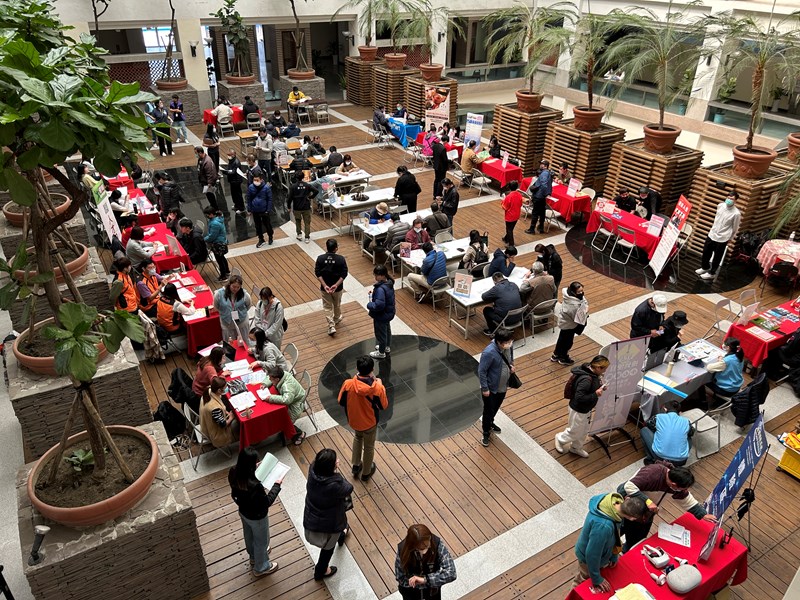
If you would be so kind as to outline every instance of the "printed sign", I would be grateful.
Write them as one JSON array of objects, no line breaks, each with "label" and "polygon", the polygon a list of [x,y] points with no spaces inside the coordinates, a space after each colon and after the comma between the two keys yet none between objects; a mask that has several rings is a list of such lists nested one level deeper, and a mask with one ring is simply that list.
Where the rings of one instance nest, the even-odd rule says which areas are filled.
[{"label": "printed sign", "polygon": [[454,280],[453,294],[457,296],[466,297],[470,296],[473,279],[473,275],[462,273],[456,273]]},{"label": "printed sign", "polygon": [[465,129],[464,142],[465,147],[468,147],[470,140],[475,140],[477,145],[480,146],[484,118],[483,114],[467,113],[466,125]]},{"label": "printed sign", "polygon": [[682,232],[692,206],[691,204],[685,196],[681,195],[670,219],[677,227]]},{"label": "printed sign", "polygon": [[109,200],[109,195],[104,189],[102,181],[98,181],[92,188],[92,196],[95,202],[101,221],[103,229],[110,243],[112,242],[112,237],[115,235],[120,242],[122,238],[122,235]]},{"label": "printed sign", "polygon": [[671,257],[673,249],[677,243],[680,231],[676,225],[670,220],[665,227],[664,232],[649,263],[650,268],[652,269],[656,277],[658,277]]},{"label": "printed sign", "polygon": [[616,210],[616,202],[612,200],[607,200],[603,203],[602,212],[609,214],[613,214]]},{"label": "printed sign", "polygon": [[575,197],[577,193],[581,188],[582,182],[572,177],[569,181],[567,191],[567,195],[571,197]]},{"label": "printed sign", "polygon": [[664,217],[658,216],[660,215],[652,215],[648,224],[647,233],[656,237],[660,236],[665,221]]},{"label": "printed sign", "polygon": [[426,127],[429,128],[431,123],[435,124],[438,129],[445,122],[449,121],[450,103],[450,90],[448,87],[436,86],[426,86],[425,91],[425,115]]},{"label": "printed sign", "polygon": [[504,169],[507,167],[509,158],[509,152],[504,150],[501,154],[502,158],[502,168]]}]

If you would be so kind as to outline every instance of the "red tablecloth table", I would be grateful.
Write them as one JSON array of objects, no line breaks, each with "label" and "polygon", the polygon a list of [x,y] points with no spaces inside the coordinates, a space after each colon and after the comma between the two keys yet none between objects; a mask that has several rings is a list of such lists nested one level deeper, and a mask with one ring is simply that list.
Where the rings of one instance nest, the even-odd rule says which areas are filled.
[{"label": "red tablecloth table", "polygon": [[[242,107],[232,105],[231,107],[233,111],[232,118],[232,123],[244,122],[245,118]],[[203,113],[203,123],[217,125],[217,117],[213,114],[212,109],[206,109]]]},{"label": "red tablecloth table", "polygon": [[519,166],[509,163],[503,168],[501,159],[492,158],[488,158],[479,164],[479,168],[485,175],[497,181],[503,187],[513,180],[522,181],[522,172]]},{"label": "red tablecloth table", "polygon": [[[702,576],[702,582],[698,587],[686,594],[679,595],[671,591],[667,585],[659,586],[650,576],[643,562],[643,555],[634,549],[621,557],[616,567],[612,569],[604,569],[602,573],[612,586],[613,590],[620,589],[631,583],[641,584],[656,600],[706,600],[710,594],[723,588],[732,576],[732,585],[737,585],[747,580],[747,548],[734,538],[722,550],[717,543],[707,562],[698,562],[698,558],[712,528],[712,524],[695,518],[687,512],[674,523],[680,524],[691,532],[691,547],[687,548],[659,538],[656,533],[643,543],[662,547],[670,556],[688,559],[689,564],[695,564]],[[593,593],[590,589],[592,581],[588,580],[571,590],[566,600],[607,600],[615,593]],[[660,572],[648,563],[651,572]],[[577,558],[574,566],[577,572]]]},{"label": "red tablecloth table", "polygon": [[577,195],[573,197],[567,194],[568,186],[553,183],[552,192],[548,199],[548,203],[553,209],[561,214],[566,221],[569,221],[574,213],[579,212],[588,218],[591,212],[591,197],[587,195]]},{"label": "red tablecloth table", "polygon": [[[196,356],[198,350],[220,342],[222,338],[221,326],[218,313],[215,311],[206,316],[186,321],[187,353],[190,357]],[[189,270],[179,275],[182,280],[192,279],[193,284],[183,285],[195,294],[194,303],[197,312],[213,305],[213,294],[210,289],[205,291],[199,292],[193,290],[191,286],[205,284],[201,274],[195,270]]]},{"label": "red tablecloth table", "polygon": [[800,242],[791,242],[788,240],[777,240],[767,240],[761,248],[758,254],[757,259],[762,268],[764,274],[766,275],[779,255],[790,257],[793,259],[796,266],[800,267]]},{"label": "red tablecloth table", "polygon": [[140,227],[145,227],[162,222],[158,211],[147,198],[145,194],[137,186],[134,189],[129,191],[129,198],[136,200],[139,207],[138,220]]},{"label": "red tablecloth table", "polygon": [[[769,352],[783,345],[792,333],[800,329],[800,323],[794,323],[790,321],[784,321],[779,329],[769,333],[772,337],[769,341],[761,338],[747,331],[754,324],[750,322],[744,324],[734,323],[727,332],[726,338],[733,337],[739,340],[746,359],[756,367],[760,366],[766,359]],[[788,301],[778,307],[799,315],[798,307],[793,306],[793,301]]]},{"label": "red tablecloth table", "polygon": [[127,173],[126,169],[122,169],[119,174],[115,177],[107,179],[109,191],[112,191],[122,187],[127,187],[130,191],[137,189],[134,182]]},{"label": "red tablecloth table", "polygon": [[458,158],[460,161],[463,151],[464,147],[464,143],[454,144],[448,143],[444,145],[448,153],[453,150],[457,150]]},{"label": "red tablecloth table", "polygon": [[[614,225],[615,233],[617,224],[636,231],[636,245],[647,253],[648,259],[652,257],[661,238],[647,233],[646,226],[642,225],[649,222],[636,215],[624,211],[620,211],[614,215],[609,215]],[[586,233],[592,233],[598,230],[601,222],[598,211],[594,210],[591,214],[586,229]],[[628,241],[633,241],[629,235],[623,235],[622,238]]]},{"label": "red tablecloth table", "polygon": [[175,269],[179,268],[180,264],[184,264],[187,269],[194,268],[188,255],[182,246],[178,244],[179,253],[177,255],[171,254],[166,254],[169,247],[167,243],[167,235],[172,235],[164,223],[157,223],[147,227],[151,227],[156,231],[152,235],[146,236],[145,241],[153,242],[157,241],[163,243],[166,249],[153,255],[153,260],[159,272]]},{"label": "red tablecloth table", "polygon": [[[247,388],[257,397],[256,403],[249,416],[245,417],[239,411],[235,411],[240,424],[239,433],[240,449],[257,444],[267,438],[279,432],[283,432],[284,437],[287,442],[293,439],[297,432],[291,420],[287,405],[273,404],[261,400],[257,395],[257,391],[261,388],[261,384],[256,384],[248,384]],[[251,363],[254,359],[244,348],[238,347],[236,354],[236,360],[246,359]]]}]

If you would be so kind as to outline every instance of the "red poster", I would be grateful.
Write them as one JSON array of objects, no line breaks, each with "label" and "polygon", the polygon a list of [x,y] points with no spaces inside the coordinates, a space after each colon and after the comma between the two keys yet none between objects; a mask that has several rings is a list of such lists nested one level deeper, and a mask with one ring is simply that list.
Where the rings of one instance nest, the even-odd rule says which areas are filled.
[{"label": "red poster", "polygon": [[692,205],[684,195],[681,195],[677,203],[670,220],[682,231],[687,220],[689,212],[690,212]]}]

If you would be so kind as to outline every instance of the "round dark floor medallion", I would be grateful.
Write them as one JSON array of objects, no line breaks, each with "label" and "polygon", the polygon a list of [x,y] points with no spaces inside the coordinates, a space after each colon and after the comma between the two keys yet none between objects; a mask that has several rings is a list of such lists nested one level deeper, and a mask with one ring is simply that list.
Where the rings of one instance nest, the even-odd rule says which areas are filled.
[{"label": "round dark floor medallion", "polygon": [[[406,335],[394,335],[391,342],[391,351],[386,359],[375,360],[374,375],[382,380],[387,389],[388,409],[380,412],[378,439],[383,442],[415,444],[433,441],[453,435],[468,428],[478,420],[482,412],[482,402],[477,374],[477,361],[470,355],[453,344],[431,338]],[[347,418],[344,409],[336,402],[343,381],[356,376],[356,359],[375,349],[375,339],[368,339],[342,350],[326,364],[319,378],[318,389],[321,402],[330,415],[341,425],[347,426]]]}]

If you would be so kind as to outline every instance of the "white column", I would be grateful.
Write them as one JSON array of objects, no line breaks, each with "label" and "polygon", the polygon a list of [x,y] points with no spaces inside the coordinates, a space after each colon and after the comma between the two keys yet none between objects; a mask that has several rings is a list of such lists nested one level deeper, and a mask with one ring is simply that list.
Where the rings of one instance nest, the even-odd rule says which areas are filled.
[{"label": "white column", "polygon": [[[430,62],[436,64],[441,64],[447,66],[447,51],[448,41],[446,25],[442,19],[437,18],[433,20],[431,35],[436,47]],[[439,43],[439,32],[444,34]]]},{"label": "white column", "polygon": [[[208,77],[204,53],[204,43],[199,19],[177,19],[176,24],[178,45],[177,49],[182,54],[184,70],[189,84],[199,91],[209,91]],[[197,56],[192,56],[190,41],[197,42],[196,51]]]}]

